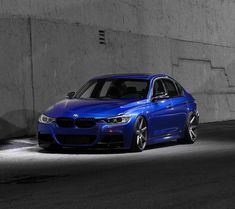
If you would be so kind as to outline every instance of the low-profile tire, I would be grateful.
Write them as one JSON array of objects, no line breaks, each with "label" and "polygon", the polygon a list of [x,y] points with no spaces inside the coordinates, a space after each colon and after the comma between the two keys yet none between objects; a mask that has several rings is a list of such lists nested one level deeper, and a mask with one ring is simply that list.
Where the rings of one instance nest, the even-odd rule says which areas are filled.
[{"label": "low-profile tire", "polygon": [[138,116],[135,123],[133,137],[132,143],[132,147],[131,150],[135,152],[142,152],[145,148],[147,144],[148,134],[148,130],[147,123],[144,117],[142,116]]},{"label": "low-profile tire", "polygon": [[198,131],[199,117],[197,113],[190,112],[192,113],[189,113],[185,126],[185,132],[184,137],[178,140],[178,142],[186,144],[193,144],[196,140],[198,136]]}]

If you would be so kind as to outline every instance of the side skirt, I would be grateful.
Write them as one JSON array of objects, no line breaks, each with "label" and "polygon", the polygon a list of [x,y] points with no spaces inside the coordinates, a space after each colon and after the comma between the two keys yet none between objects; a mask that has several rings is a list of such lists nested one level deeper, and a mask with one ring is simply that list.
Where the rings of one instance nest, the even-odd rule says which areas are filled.
[{"label": "side skirt", "polygon": [[163,142],[171,141],[176,140],[182,137],[182,133],[177,132],[177,133],[172,134],[168,134],[152,138],[148,139],[148,141],[147,145],[150,145]]}]

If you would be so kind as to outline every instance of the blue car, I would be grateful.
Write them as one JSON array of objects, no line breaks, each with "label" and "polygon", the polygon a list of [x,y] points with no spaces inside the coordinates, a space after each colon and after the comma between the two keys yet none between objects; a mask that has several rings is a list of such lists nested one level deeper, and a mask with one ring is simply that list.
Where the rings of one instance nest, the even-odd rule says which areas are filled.
[{"label": "blue car", "polygon": [[60,101],[46,111],[39,117],[37,134],[38,138],[39,146],[47,150],[69,147],[80,148],[90,148],[94,147],[109,148],[122,148],[131,149],[134,151],[143,151],[147,145],[174,140],[183,143],[194,143],[197,137],[197,131],[199,120],[199,116],[195,99],[177,82],[169,76],[161,74],[154,75],[148,74],[118,74],[116,75],[108,75],[96,77],[87,82],[79,91],[68,93],[65,100]]}]

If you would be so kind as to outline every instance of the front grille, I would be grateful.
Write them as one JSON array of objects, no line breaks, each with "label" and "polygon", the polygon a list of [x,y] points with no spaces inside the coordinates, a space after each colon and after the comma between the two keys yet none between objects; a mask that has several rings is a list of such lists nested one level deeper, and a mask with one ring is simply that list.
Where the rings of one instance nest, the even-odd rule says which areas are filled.
[{"label": "front grille", "polygon": [[93,118],[80,118],[75,121],[74,120],[73,118],[58,118],[56,119],[56,123],[57,123],[59,127],[70,128],[75,127],[73,126],[77,126],[79,128],[88,128],[92,127],[96,125],[96,120]]},{"label": "front grille", "polygon": [[75,125],[79,128],[88,128],[92,127],[96,125],[96,120],[93,118],[80,118],[75,121]]},{"label": "front grille", "polygon": [[56,136],[58,141],[62,144],[69,145],[80,145],[91,144],[96,140],[96,136],[94,135],[58,135]]},{"label": "front grille", "polygon": [[58,118],[57,117],[56,122],[58,125],[58,126],[68,128],[74,127],[74,120],[71,118]]}]

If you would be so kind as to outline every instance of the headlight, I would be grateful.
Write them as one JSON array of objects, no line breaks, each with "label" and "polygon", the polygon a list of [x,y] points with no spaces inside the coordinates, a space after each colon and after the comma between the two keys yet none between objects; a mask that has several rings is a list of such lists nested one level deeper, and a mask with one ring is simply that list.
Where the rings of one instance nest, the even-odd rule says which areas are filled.
[{"label": "headlight", "polygon": [[39,120],[38,120],[40,123],[47,124],[51,123],[55,121],[55,118],[52,118],[47,116],[43,114],[39,117]]},{"label": "headlight", "polygon": [[128,115],[122,115],[120,116],[112,117],[104,119],[105,122],[111,124],[125,123],[129,122],[130,118],[132,117]]}]

